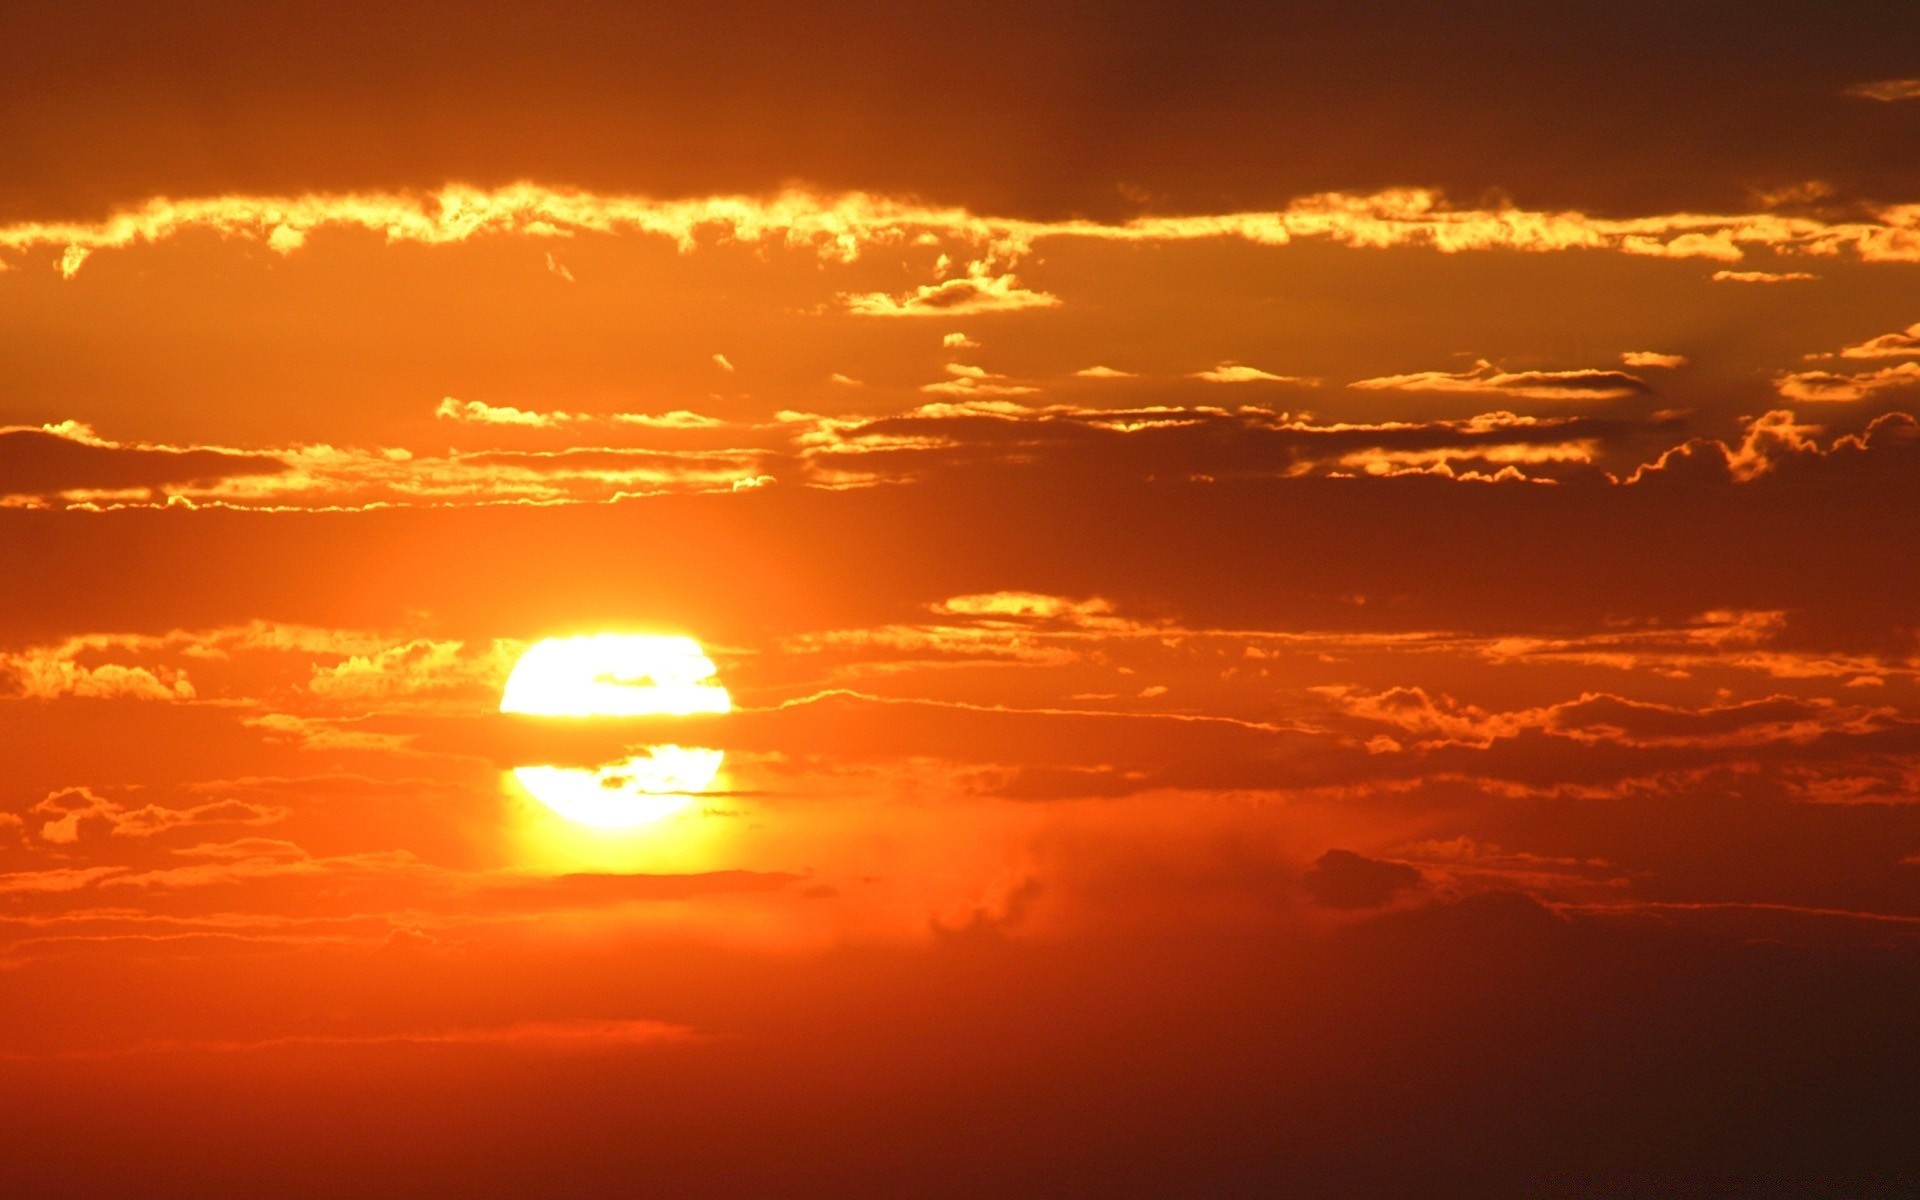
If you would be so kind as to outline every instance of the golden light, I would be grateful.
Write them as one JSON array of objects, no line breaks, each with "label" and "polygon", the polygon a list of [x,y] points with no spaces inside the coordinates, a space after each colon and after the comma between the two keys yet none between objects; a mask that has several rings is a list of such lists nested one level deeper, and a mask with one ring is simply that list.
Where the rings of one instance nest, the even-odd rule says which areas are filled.
[{"label": "golden light", "polygon": [[[713,681],[718,669],[694,640],[682,636],[598,634],[542,640],[528,649],[517,662],[506,683],[500,705],[501,712],[566,718],[674,715],[729,712],[732,706],[728,692]],[[593,768],[529,765],[513,769],[513,778],[542,805],[568,820],[603,829],[629,828],[654,822],[689,808],[695,796],[713,786],[725,756],[722,750],[660,743],[619,761]]]}]

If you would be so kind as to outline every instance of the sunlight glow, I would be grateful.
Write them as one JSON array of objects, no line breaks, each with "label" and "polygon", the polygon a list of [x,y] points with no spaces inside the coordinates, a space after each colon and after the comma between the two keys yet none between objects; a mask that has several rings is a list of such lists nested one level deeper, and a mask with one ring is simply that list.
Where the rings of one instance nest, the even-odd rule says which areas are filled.
[{"label": "sunlight glow", "polygon": [[617,829],[650,823],[683,810],[693,803],[696,794],[711,786],[720,769],[725,753],[717,749],[660,745],[649,747],[646,753],[593,769],[529,765],[512,770],[513,777],[542,804],[569,820],[600,828]]}]

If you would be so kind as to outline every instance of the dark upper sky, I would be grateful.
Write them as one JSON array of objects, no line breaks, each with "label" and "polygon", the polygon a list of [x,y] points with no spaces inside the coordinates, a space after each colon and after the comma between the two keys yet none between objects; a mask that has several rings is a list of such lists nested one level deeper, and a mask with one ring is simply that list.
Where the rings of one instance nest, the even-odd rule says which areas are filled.
[{"label": "dark upper sky", "polygon": [[8,67],[0,81],[0,144],[8,162],[0,209],[8,217],[84,214],[151,195],[500,182],[521,178],[662,194],[761,189],[795,179],[826,186],[914,192],[992,210],[1049,215],[1276,205],[1299,193],[1405,184],[1436,186],[1469,203],[1496,189],[1530,205],[1625,213],[1747,205],[1753,195],[1820,178],[1846,198],[1900,199],[1920,191],[1920,106],[1845,96],[1848,86],[1920,74],[1920,10],[1905,3],[1471,3],[1451,5],[1247,3],[958,4],[801,6],[729,1],[691,5],[348,3],[318,5],[22,3],[0,14]]}]

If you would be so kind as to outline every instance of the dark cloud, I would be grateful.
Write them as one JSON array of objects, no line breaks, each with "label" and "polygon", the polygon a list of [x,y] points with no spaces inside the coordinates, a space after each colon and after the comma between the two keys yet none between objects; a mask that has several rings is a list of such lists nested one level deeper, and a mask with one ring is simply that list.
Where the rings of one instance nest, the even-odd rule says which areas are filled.
[{"label": "dark cloud", "polygon": [[202,485],[234,477],[281,474],[288,468],[273,456],[211,449],[181,449],[101,444],[47,430],[14,428],[0,430],[0,496],[44,497],[76,489],[101,490],[157,489],[170,485]]},{"label": "dark cloud", "polygon": [[1422,878],[1418,869],[1404,863],[1376,860],[1343,849],[1330,849],[1318,858],[1303,879],[1303,885],[1315,902],[1327,907],[1342,909],[1375,908],[1389,903],[1396,895],[1419,885]]}]

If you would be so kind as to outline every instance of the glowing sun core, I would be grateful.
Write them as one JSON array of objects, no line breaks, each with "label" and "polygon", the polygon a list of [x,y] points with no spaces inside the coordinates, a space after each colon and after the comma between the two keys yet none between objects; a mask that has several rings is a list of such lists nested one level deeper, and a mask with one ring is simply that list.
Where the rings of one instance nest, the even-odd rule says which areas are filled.
[{"label": "glowing sun core", "polygon": [[[506,682],[500,704],[501,712],[551,717],[617,717],[726,713],[733,707],[727,690],[712,681],[718,670],[693,639],[678,636],[601,634],[542,640],[520,657]],[[659,820],[689,807],[694,795],[711,787],[725,755],[722,750],[661,744],[620,761],[592,768],[533,765],[517,767],[512,773],[523,788],[543,805],[569,820],[602,828],[627,828]]]},{"label": "glowing sun core", "polygon": [[525,651],[507,678],[500,705],[501,712],[572,717],[726,713],[733,707],[727,690],[712,682],[717,669],[695,641],[683,636],[599,634],[542,640]]}]

